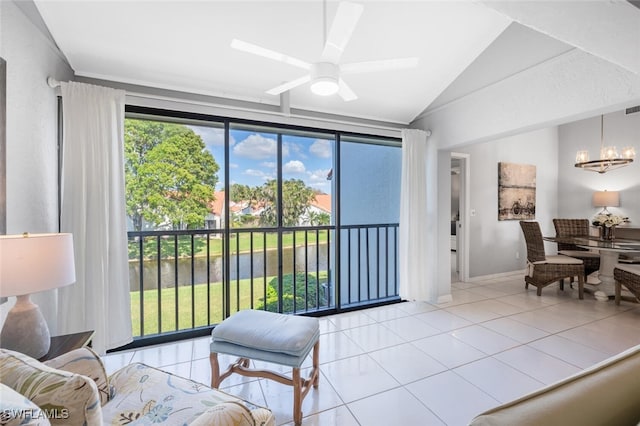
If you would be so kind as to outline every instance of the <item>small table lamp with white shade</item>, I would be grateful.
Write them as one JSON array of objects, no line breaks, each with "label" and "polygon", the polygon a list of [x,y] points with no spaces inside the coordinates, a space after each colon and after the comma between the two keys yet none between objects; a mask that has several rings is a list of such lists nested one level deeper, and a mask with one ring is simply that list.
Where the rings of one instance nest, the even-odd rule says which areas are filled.
[{"label": "small table lamp with white shade", "polygon": [[593,193],[592,202],[593,207],[603,207],[603,210],[598,214],[610,214],[606,207],[620,207],[620,197],[618,191],[604,191],[597,191]]},{"label": "small table lamp with white shade", "polygon": [[75,267],[72,235],[67,233],[49,234],[25,234],[0,236],[0,297],[18,296],[16,302],[8,314],[0,335],[0,347],[18,351],[35,358],[42,358],[50,349],[50,333],[46,322],[38,306],[30,301],[30,294],[66,286],[75,282]]}]

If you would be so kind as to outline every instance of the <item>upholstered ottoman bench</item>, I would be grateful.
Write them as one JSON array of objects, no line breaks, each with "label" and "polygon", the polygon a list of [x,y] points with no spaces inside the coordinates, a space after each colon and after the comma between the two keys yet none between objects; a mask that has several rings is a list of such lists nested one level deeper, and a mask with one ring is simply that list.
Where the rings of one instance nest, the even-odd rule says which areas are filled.
[{"label": "upholstered ottoman bench", "polygon": [[[238,312],[217,325],[212,332],[210,345],[211,383],[212,388],[218,388],[223,380],[234,373],[250,377],[258,377],[270,379],[294,387],[293,418],[296,425],[300,425],[302,420],[302,401],[312,386],[317,388],[319,376],[319,324],[316,318],[288,315],[256,310],[244,310]],[[292,367],[292,377],[270,370],[249,368],[250,360],[258,360]],[[218,358],[218,353],[240,357],[221,374]],[[313,347],[312,368],[308,378],[301,378],[300,368]]]}]

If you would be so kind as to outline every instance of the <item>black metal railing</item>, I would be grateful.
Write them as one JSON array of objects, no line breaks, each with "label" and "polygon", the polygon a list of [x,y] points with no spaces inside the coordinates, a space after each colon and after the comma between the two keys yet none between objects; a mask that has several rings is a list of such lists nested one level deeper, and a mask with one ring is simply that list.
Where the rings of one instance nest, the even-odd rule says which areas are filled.
[{"label": "black metal railing", "polygon": [[380,225],[354,225],[341,227],[342,264],[341,277],[342,288],[341,299],[343,307],[357,306],[385,300],[398,297],[398,224],[382,224]]},{"label": "black metal railing", "polygon": [[195,330],[206,330],[241,309],[257,309],[296,314],[323,315],[398,299],[398,224],[393,224],[342,226],[337,236],[334,226],[316,226],[274,229],[266,228],[235,228],[227,230],[196,230],[128,232],[132,328],[136,341],[162,336],[171,336]]}]

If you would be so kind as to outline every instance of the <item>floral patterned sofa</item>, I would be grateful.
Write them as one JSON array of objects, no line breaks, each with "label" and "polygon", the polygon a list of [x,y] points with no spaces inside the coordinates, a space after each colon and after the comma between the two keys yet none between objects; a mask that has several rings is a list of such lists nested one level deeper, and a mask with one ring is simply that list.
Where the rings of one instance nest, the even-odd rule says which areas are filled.
[{"label": "floral patterned sofa", "polygon": [[108,377],[100,358],[88,348],[81,348],[44,363],[17,352],[0,348],[0,424],[57,425],[148,425],[152,424],[187,425],[272,426],[276,422],[271,411],[207,386],[140,363],[130,364]]}]

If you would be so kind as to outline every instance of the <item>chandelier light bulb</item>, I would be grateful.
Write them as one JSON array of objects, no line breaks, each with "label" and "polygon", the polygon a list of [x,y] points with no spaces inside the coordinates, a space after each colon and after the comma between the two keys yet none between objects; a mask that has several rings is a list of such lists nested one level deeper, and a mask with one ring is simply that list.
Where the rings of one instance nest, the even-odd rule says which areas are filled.
[{"label": "chandelier light bulb", "polygon": [[603,148],[602,147],[600,158],[602,159],[611,160],[619,158],[616,147],[614,146],[607,146]]},{"label": "chandelier light bulb", "polygon": [[577,152],[576,157],[576,163],[581,163],[590,161],[589,160],[589,152],[586,150],[581,150]]},{"label": "chandelier light bulb", "polygon": [[635,154],[636,156],[635,149],[635,148],[631,146],[627,146],[622,149],[622,158],[629,159],[635,159]]}]

